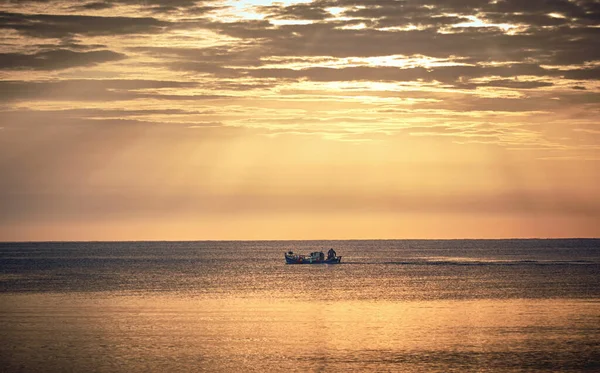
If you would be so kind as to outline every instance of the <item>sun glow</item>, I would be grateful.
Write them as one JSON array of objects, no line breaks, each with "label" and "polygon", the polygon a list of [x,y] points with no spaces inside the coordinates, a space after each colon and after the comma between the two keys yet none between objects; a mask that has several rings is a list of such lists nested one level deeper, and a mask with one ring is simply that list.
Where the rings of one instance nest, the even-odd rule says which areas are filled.
[{"label": "sun glow", "polygon": [[499,28],[506,32],[517,28],[519,26],[515,25],[506,23],[491,23],[485,20],[486,19],[481,19],[476,16],[468,15],[470,16],[462,16],[468,18],[470,22],[459,23],[452,26],[454,28],[485,27],[483,28],[494,27]]}]

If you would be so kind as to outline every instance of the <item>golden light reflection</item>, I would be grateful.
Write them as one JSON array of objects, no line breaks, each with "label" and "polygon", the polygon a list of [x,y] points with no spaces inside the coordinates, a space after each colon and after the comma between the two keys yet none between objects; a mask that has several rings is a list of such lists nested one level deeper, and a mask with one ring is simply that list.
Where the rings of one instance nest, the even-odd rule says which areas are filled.
[{"label": "golden light reflection", "polygon": [[[585,337],[576,331],[588,326],[599,311],[597,303],[574,300],[489,300],[392,302],[380,301],[321,301],[209,298],[179,298],[175,296],[134,296],[98,297],[47,295],[2,295],[4,317],[27,317],[28,323],[5,324],[10,343],[20,342],[29,349],[43,351],[43,346],[52,343],[54,356],[60,361],[70,355],[79,364],[87,363],[91,352],[103,354],[102,364],[111,361],[119,367],[139,367],[139,361],[154,362],[168,360],[171,368],[189,367],[192,360],[202,357],[201,367],[222,370],[251,365],[257,368],[273,367],[275,362],[279,368],[314,369],[324,357],[326,366],[334,364],[337,369],[355,367],[358,361],[390,368],[390,358],[404,356],[406,367],[429,366],[427,361],[410,361],[413,354],[420,356],[439,353],[441,358],[450,358],[444,354],[507,353],[516,349],[541,348],[541,339],[565,337],[557,333],[568,329],[571,343],[582,343]],[[554,349],[553,344],[543,344],[544,349]],[[453,365],[452,361],[443,360],[440,364]],[[35,339],[29,335],[35,331]]]}]

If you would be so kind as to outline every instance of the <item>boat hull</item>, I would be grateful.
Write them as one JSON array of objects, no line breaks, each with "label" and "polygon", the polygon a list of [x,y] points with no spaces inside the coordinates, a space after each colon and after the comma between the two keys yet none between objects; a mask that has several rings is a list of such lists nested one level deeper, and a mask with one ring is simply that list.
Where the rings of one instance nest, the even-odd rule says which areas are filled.
[{"label": "boat hull", "polygon": [[309,257],[303,257],[303,258],[295,256],[291,256],[285,255],[286,263],[287,264],[338,264],[340,263],[342,258],[341,256],[323,260],[314,259]]}]

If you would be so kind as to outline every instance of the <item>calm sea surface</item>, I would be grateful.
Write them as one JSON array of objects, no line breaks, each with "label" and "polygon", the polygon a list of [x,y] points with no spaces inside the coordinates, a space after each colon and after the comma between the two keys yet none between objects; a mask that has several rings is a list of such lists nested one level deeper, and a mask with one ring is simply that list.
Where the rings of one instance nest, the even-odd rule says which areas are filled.
[{"label": "calm sea surface", "polygon": [[[178,372],[201,371],[245,372],[284,371],[406,371],[410,372],[519,371],[600,371],[600,240],[447,240],[182,242],[0,243],[0,372]],[[285,265],[283,253],[289,250],[303,253],[333,247],[343,257],[341,265]]]}]

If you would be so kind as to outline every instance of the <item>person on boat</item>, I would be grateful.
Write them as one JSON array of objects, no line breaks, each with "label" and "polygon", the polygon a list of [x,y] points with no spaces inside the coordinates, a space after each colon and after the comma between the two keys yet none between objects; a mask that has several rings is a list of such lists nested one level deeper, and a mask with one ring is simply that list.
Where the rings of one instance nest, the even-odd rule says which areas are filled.
[{"label": "person on boat", "polygon": [[327,258],[328,260],[336,257],[337,254],[336,253],[334,249],[332,247],[328,252]]}]

